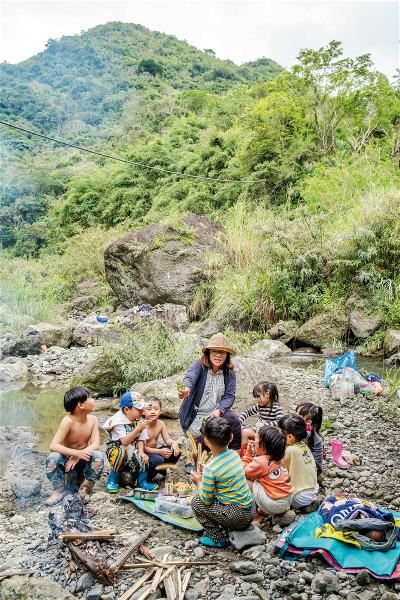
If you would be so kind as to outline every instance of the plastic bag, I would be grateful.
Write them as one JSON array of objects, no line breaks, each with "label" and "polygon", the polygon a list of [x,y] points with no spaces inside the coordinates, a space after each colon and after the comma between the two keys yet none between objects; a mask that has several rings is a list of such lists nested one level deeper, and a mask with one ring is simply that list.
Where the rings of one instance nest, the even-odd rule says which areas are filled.
[{"label": "plastic bag", "polygon": [[357,371],[358,369],[355,356],[354,351],[351,350],[333,359],[327,359],[325,362],[325,366],[324,383],[325,387],[329,387],[329,381],[332,375],[338,373],[338,374],[342,373],[344,367],[349,367]]}]

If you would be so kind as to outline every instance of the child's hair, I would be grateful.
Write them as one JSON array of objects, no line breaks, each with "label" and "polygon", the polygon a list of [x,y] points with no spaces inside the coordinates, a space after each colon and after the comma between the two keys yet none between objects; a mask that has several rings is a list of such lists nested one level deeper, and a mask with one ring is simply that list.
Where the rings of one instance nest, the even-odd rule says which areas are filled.
[{"label": "child's hair", "polygon": [[315,432],[319,433],[322,423],[323,415],[323,411],[321,407],[309,402],[305,402],[300,404],[296,407],[296,413],[306,420],[307,416],[311,421],[312,427],[307,442],[312,451],[314,447]]},{"label": "child's hair", "polygon": [[306,423],[303,417],[297,414],[292,413],[282,417],[278,422],[279,428],[286,434],[292,434],[297,441],[301,441],[307,437]]},{"label": "child's hair", "polygon": [[259,444],[268,456],[270,456],[274,461],[278,461],[282,460],[285,454],[287,443],[284,433],[278,428],[271,426],[262,426],[258,432]]},{"label": "child's hair", "polygon": [[[148,396],[144,398],[145,405],[150,403],[159,405],[160,409],[162,408],[162,401],[158,398],[154,396]],[[146,406],[145,407],[146,409]]]},{"label": "child's hair", "polygon": [[253,397],[257,399],[261,394],[269,393],[269,399],[270,405],[272,405],[279,402],[279,395],[277,386],[273,383],[271,383],[264,381],[256,384],[253,389]]},{"label": "child's hair", "polygon": [[90,397],[91,397],[91,392],[88,388],[81,386],[71,387],[65,394],[64,397],[64,407],[67,412],[73,413],[79,403],[82,403]]},{"label": "child's hair", "polygon": [[204,436],[210,441],[219,447],[225,447],[230,443],[232,435],[232,429],[230,424],[227,420],[222,417],[213,417],[207,421],[204,427]]}]

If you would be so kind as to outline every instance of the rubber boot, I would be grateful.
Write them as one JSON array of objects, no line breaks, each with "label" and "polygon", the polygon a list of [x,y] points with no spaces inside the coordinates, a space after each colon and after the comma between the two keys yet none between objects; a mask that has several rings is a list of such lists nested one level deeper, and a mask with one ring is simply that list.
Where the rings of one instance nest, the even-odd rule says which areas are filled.
[{"label": "rubber boot", "polygon": [[333,439],[331,443],[332,453],[332,459],[334,463],[338,466],[343,469],[347,469],[349,465],[348,464],[343,458],[342,454],[343,450],[343,446],[341,441],[337,439]]},{"label": "rubber boot", "polygon": [[119,474],[117,471],[111,470],[110,471],[107,481],[106,487],[106,491],[110,493],[116,493],[119,491],[119,487],[118,483],[119,479]]},{"label": "rubber boot", "polygon": [[64,486],[59,486],[61,487],[55,488],[54,487],[53,492],[52,494],[44,503],[48,506],[53,506],[58,503],[62,500],[65,494],[65,490]]},{"label": "rubber boot", "polygon": [[147,480],[147,472],[145,471],[140,470],[138,473],[137,480],[137,487],[149,491],[153,491],[158,488],[157,484],[153,483],[149,483]]}]

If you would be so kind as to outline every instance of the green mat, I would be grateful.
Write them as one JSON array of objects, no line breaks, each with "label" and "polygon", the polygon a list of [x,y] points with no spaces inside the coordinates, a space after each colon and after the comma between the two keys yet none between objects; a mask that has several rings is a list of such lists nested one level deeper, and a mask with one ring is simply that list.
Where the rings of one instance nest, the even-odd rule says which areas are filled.
[{"label": "green mat", "polygon": [[185,518],[169,513],[163,513],[155,511],[155,505],[154,501],[137,499],[131,496],[125,496],[119,495],[117,498],[124,501],[130,502],[143,511],[154,516],[162,521],[184,529],[199,532],[203,529],[201,525],[195,517]]}]

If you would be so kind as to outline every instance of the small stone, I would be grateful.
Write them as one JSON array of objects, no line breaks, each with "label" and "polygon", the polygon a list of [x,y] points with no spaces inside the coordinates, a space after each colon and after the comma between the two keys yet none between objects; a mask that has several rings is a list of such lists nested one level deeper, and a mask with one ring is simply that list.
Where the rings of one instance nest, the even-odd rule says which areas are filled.
[{"label": "small stone", "polygon": [[359,586],[366,586],[370,584],[371,580],[370,576],[367,570],[361,570],[358,574],[357,572],[356,580]]},{"label": "small stone", "polygon": [[224,571],[221,569],[214,569],[216,570],[209,571],[209,576],[212,578],[219,578],[223,576],[224,575]]},{"label": "small stone", "polygon": [[10,522],[14,525],[20,525],[25,524],[25,520],[24,516],[16,514],[12,518],[11,516]]},{"label": "small stone", "polygon": [[266,536],[264,532],[260,530],[257,526],[252,524],[244,530],[238,531],[231,531],[229,535],[230,542],[236,550],[241,550],[245,548],[250,546],[254,546],[264,544],[266,540]]},{"label": "small stone", "polygon": [[210,577],[206,576],[193,586],[193,587],[198,593],[200,595],[205,595],[207,592],[209,588],[210,582]]},{"label": "small stone", "polygon": [[230,568],[232,571],[242,573],[240,574],[247,575],[252,574],[257,572],[257,568],[254,564],[253,562],[247,561],[235,561],[231,563]]},{"label": "small stone", "polygon": [[197,591],[193,588],[188,588],[185,593],[184,600],[197,600],[199,597],[199,595]]},{"label": "small stone", "polygon": [[41,491],[41,482],[36,480],[25,477],[20,477],[12,482],[11,487],[13,492],[16,498],[21,499],[28,498],[39,495]]},{"label": "small stone", "polygon": [[272,520],[273,524],[276,524],[282,526],[280,527],[285,527],[291,524],[296,519],[296,515],[295,511],[291,510],[290,510],[278,515],[274,515]]},{"label": "small stone", "polygon": [[97,584],[91,588],[88,592],[86,598],[88,600],[100,600],[102,596],[103,591],[103,587],[101,584]]},{"label": "small stone", "polygon": [[76,586],[76,591],[84,591],[92,587],[95,583],[94,576],[90,573],[84,573],[78,580]]},{"label": "small stone", "polygon": [[314,577],[311,584],[311,588],[313,592],[320,593],[338,592],[340,589],[340,584],[336,574],[329,571],[324,570],[317,573]]},{"label": "small stone", "polygon": [[247,559],[252,560],[256,560],[264,551],[264,546],[259,546],[255,546],[244,550],[242,556]]},{"label": "small stone", "polygon": [[194,556],[198,559],[200,559],[204,558],[205,554],[205,550],[201,547],[195,547],[193,551]]},{"label": "small stone", "polygon": [[242,575],[242,579],[247,582],[260,583],[264,581],[264,575],[261,573],[257,572],[252,574],[246,575]]}]

